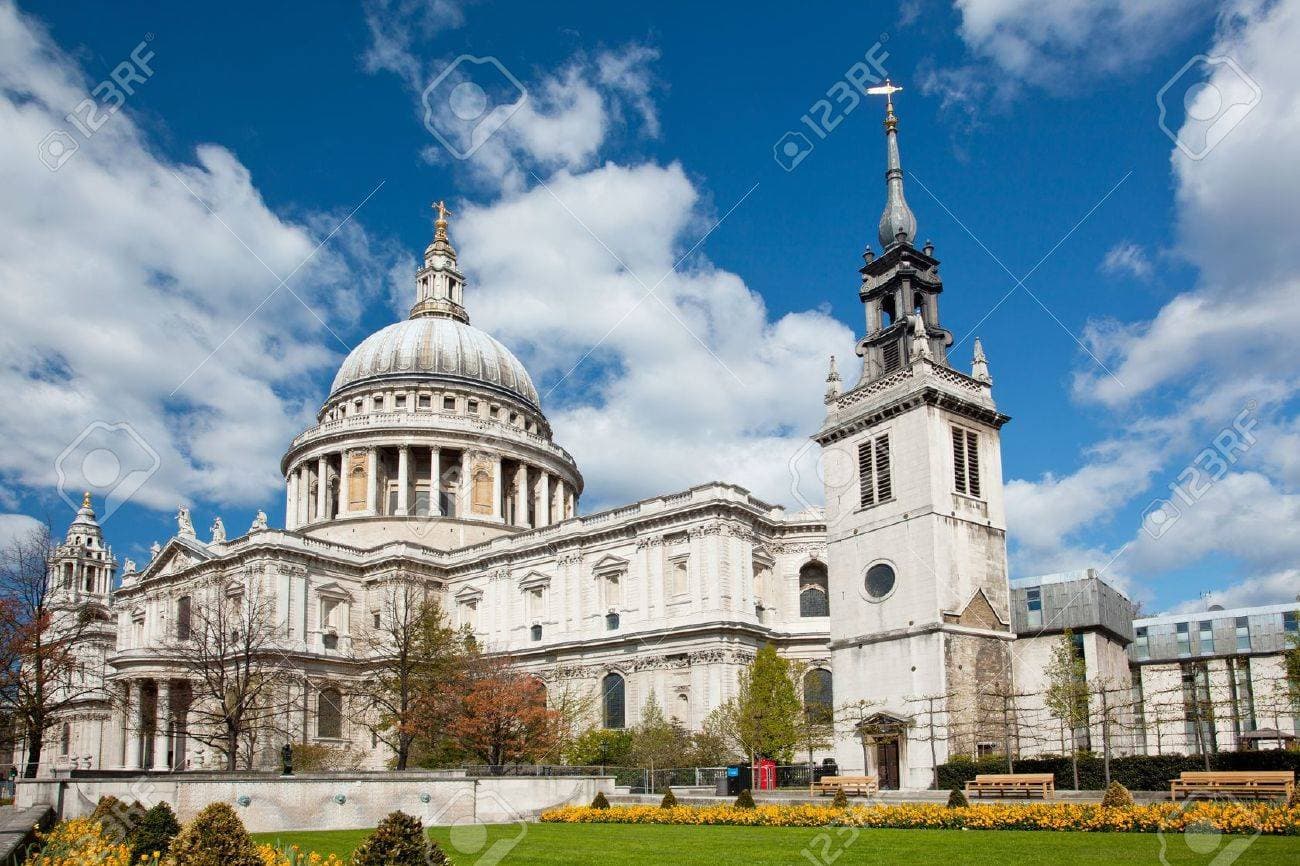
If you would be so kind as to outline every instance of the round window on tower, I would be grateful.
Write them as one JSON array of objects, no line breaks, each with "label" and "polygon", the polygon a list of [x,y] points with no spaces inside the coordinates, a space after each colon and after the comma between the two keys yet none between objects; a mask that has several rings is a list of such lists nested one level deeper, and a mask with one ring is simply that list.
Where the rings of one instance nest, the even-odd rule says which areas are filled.
[{"label": "round window on tower", "polygon": [[866,573],[864,586],[867,598],[872,601],[882,601],[893,592],[896,582],[896,574],[892,565],[882,562],[871,566]]}]

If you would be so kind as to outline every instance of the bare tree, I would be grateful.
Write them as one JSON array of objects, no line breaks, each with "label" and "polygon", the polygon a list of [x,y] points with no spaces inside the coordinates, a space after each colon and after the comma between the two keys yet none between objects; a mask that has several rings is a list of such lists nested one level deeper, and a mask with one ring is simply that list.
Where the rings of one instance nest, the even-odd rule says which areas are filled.
[{"label": "bare tree", "polygon": [[108,609],[96,603],[75,600],[73,595],[61,592],[51,570],[56,550],[48,525],[42,525],[11,540],[0,553],[0,700],[26,737],[25,778],[37,775],[47,732],[83,700],[102,697],[102,669],[91,669],[98,663],[84,640],[95,630],[110,629]]},{"label": "bare tree", "polygon": [[1082,655],[1076,650],[1071,630],[1066,629],[1052,651],[1051,659],[1044,672],[1047,683],[1044,699],[1049,712],[1061,722],[1063,730],[1068,730],[1070,738],[1070,747],[1074,786],[1075,790],[1079,789],[1078,751],[1078,734],[1081,727],[1086,726],[1088,721],[1089,693],[1086,677],[1086,667]]},{"label": "bare tree", "polygon": [[596,718],[597,695],[586,682],[574,678],[558,678],[549,685],[547,692],[547,707],[555,712],[556,728],[554,739],[557,752],[562,756],[568,752],[569,748]]},{"label": "bare tree", "polygon": [[954,693],[941,693],[920,696],[906,700],[910,704],[924,704],[924,708],[919,711],[925,715],[924,721],[917,724],[921,731],[917,739],[928,743],[932,767],[932,788],[939,789],[939,764],[937,758],[937,743],[941,741],[946,743],[949,739],[948,704],[954,697]]},{"label": "bare tree", "polygon": [[182,668],[192,688],[188,735],[222,752],[226,769],[236,769],[242,753],[245,766],[251,768],[260,736],[272,730],[291,713],[295,703],[294,692],[301,684],[301,673],[294,673],[283,653],[285,632],[275,608],[274,598],[255,575],[241,581],[224,575],[202,579],[191,591],[188,618],[177,620],[174,633],[162,642],[172,663]]},{"label": "bare tree", "polygon": [[1017,691],[1009,678],[1005,679],[1000,678],[988,684],[980,693],[987,709],[985,715],[998,719],[998,728],[1002,741],[1002,746],[1008,773],[1012,773],[1015,758],[1020,754],[1020,723],[1022,719],[1022,705],[1025,699],[1035,697],[1033,692]]},{"label": "bare tree", "polygon": [[422,703],[426,718],[429,711],[428,691],[445,687],[458,678],[464,666],[464,642],[447,621],[431,587],[422,580],[398,576],[378,586],[378,609],[353,644],[358,657],[367,659],[362,675],[349,687],[348,704],[355,719],[394,752],[396,770],[406,770],[416,735],[416,706]]}]

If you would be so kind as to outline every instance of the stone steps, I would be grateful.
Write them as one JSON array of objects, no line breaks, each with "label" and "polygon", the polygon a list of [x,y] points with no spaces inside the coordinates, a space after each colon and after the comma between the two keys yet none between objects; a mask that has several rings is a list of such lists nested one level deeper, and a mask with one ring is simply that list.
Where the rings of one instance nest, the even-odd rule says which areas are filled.
[{"label": "stone steps", "polygon": [[35,828],[39,826],[43,829],[48,828],[54,822],[54,810],[47,805],[26,807],[4,806],[0,808],[0,866],[20,866],[27,854],[27,846],[35,840]]}]

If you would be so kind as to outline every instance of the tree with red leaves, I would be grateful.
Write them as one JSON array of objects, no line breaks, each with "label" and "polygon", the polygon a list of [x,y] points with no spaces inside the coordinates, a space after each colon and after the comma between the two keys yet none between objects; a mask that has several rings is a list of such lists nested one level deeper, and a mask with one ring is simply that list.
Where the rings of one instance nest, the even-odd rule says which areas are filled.
[{"label": "tree with red leaves", "polygon": [[536,677],[514,668],[509,659],[478,657],[470,667],[463,684],[459,710],[450,720],[446,730],[463,750],[494,766],[523,761],[543,761],[554,746],[559,721],[557,712],[547,708],[546,688]]}]

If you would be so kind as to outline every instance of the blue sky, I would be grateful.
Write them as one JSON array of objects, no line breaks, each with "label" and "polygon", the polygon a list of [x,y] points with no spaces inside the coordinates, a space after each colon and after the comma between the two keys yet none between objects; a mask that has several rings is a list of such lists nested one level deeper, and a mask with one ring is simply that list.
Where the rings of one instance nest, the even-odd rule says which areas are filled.
[{"label": "blue sky", "polygon": [[[819,420],[826,355],[845,357],[863,326],[855,273],[883,206],[882,105],[863,97],[791,172],[775,161],[772,148],[870,51],[905,89],[897,100],[908,199],[944,266],[943,323],[957,335],[956,366],[969,364],[970,335],[983,338],[1002,411],[1013,574],[1101,566],[1151,611],[1198,603],[1202,591],[1229,605],[1289,600],[1297,592],[1295,362],[1286,336],[1298,312],[1287,252],[1296,216],[1243,197],[1300,191],[1294,157],[1272,143],[1298,124],[1291,61],[1283,37],[1296,22],[1295,3],[1213,4],[1170,0],[1135,11],[1120,4],[1027,4],[1006,0],[861,5],[854,9],[719,4],[641,7],[409,1],[365,4],[223,4],[219,9],[38,3],[4,8],[7,69],[4,172],[26,204],[10,217],[22,230],[0,248],[13,323],[3,343],[19,414],[3,430],[15,446],[0,466],[1,528],[48,515],[59,531],[71,515],[56,492],[58,453],[94,420],[129,422],[160,456],[161,468],[105,525],[118,554],[144,560],[149,542],[172,533],[175,504],[192,504],[201,531],[217,512],[238,533],[259,506],[281,521],[277,455],[323,399],[342,353],[410,305],[408,274],[431,233],[430,200],[449,199],[475,323],[497,334],[529,364],[561,443],[574,452],[587,477],[584,511],[720,477],[797,508],[789,465]],[[468,161],[451,158],[424,126],[420,91],[461,54],[495,57],[529,91],[529,105]],[[1264,94],[1202,159],[1185,158],[1158,122],[1157,94],[1194,55],[1230,56]],[[56,173],[31,155],[48,129],[144,42],[151,74]],[[1143,531],[1143,513],[1249,404],[1250,445],[1202,495],[1200,482],[1167,534]],[[1232,98],[1254,92],[1222,66],[1195,66],[1166,90],[1170,131],[1185,133],[1184,95],[1206,79]],[[1213,307],[1227,296],[1260,316],[1231,323]],[[693,247],[651,302],[635,301]]]}]

